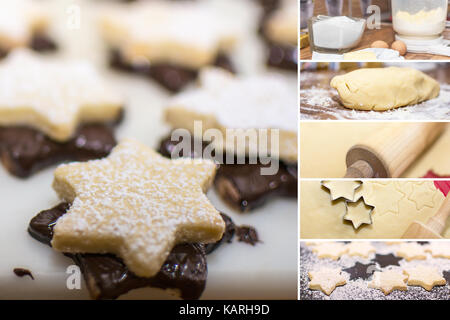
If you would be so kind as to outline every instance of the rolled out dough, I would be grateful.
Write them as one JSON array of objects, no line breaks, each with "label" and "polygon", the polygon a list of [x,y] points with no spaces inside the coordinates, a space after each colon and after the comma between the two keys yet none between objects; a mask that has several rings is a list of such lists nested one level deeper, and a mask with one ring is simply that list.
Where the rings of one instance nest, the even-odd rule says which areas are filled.
[{"label": "rolled out dough", "polygon": [[364,68],[353,71],[343,75],[335,76],[331,81],[330,85],[338,91],[341,101],[345,107],[353,109],[382,111],[419,103],[439,96],[440,87],[439,83],[429,76],[418,70],[411,68],[388,67],[386,68]]},{"label": "rolled out dough", "polygon": [[[341,178],[345,175],[346,169],[345,159],[347,151],[354,145],[363,141],[369,135],[376,132],[389,124],[380,122],[368,123],[333,122],[305,122],[300,125],[300,170],[302,178],[319,178],[323,179],[334,178]],[[432,170],[436,173],[442,175],[450,175],[450,127],[447,127],[446,131],[428,148],[420,158],[416,159],[412,165],[403,173],[401,177],[407,177],[418,178],[424,176],[428,170]]]},{"label": "rolled out dough", "polygon": [[[362,187],[358,189],[356,197],[363,195],[367,202],[376,207],[371,214],[372,225],[363,225],[355,231],[352,224],[343,220],[345,212],[345,204],[343,200],[331,201],[328,191],[320,185],[320,181],[310,180],[302,180],[301,184],[300,213],[301,239],[314,239],[318,238],[329,239],[346,239],[350,238],[373,239],[391,239],[400,238],[413,221],[419,221],[425,223],[430,217],[436,213],[444,199],[444,195],[436,188],[431,180],[422,181],[376,180],[364,181]],[[450,239],[450,221],[448,221],[443,236]],[[410,200],[412,194],[419,195]]]}]

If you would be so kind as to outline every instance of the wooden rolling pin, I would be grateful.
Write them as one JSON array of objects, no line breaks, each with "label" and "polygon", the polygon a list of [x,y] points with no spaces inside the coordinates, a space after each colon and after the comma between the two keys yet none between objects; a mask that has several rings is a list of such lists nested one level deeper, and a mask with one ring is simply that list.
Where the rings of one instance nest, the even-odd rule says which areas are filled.
[{"label": "wooden rolling pin", "polygon": [[416,221],[411,224],[401,238],[408,239],[433,239],[442,238],[441,233],[445,230],[446,222],[450,214],[450,191],[446,197],[444,201],[436,214],[429,219],[426,224]]},{"label": "wooden rolling pin", "polygon": [[352,146],[346,156],[347,171],[344,178],[395,178],[400,176],[423,152],[427,148],[435,141],[444,130],[446,124],[441,122],[428,122],[426,123],[391,123],[381,130],[368,137],[362,143]]}]

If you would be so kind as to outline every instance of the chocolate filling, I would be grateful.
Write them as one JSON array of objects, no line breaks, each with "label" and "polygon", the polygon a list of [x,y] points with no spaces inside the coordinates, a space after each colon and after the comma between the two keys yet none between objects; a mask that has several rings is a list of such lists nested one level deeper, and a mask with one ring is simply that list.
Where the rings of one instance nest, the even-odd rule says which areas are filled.
[{"label": "chocolate filling", "polygon": [[[274,175],[261,175],[261,169],[266,166],[260,163],[254,164],[249,164],[246,158],[246,164],[222,164],[218,169],[214,183],[218,192],[223,199],[233,207],[245,212],[261,206],[272,197],[281,196],[297,198],[297,165],[280,162],[278,172]],[[170,157],[175,147],[179,142],[171,140],[170,136],[161,141],[160,146],[160,153],[166,157]],[[191,143],[192,148],[188,154],[179,154],[176,156],[185,157],[201,157],[193,151],[194,139],[193,137]],[[207,144],[203,142],[203,149]]]},{"label": "chocolate filling", "polygon": [[[57,50],[57,46],[55,42],[47,35],[43,33],[35,33],[32,37],[28,46],[31,49],[38,52],[46,52],[53,51]],[[0,58],[3,58],[7,56],[10,51],[10,49],[2,47],[0,47]]]},{"label": "chocolate filling", "polygon": [[[182,244],[176,246],[169,255],[158,274],[151,278],[139,277],[129,270],[120,258],[110,254],[78,254],[64,253],[69,257],[79,266],[83,274],[89,293],[93,299],[114,299],[133,289],[150,286],[165,289],[179,289],[181,298],[186,299],[199,299],[205,287],[207,274],[207,267],[205,250],[203,244]],[[57,220],[66,213],[70,206],[66,203],[62,203],[55,207],[41,212],[30,221],[28,231],[33,238],[51,246],[51,240],[53,236],[53,228]]]},{"label": "chocolate filling", "polygon": [[0,127],[0,157],[6,169],[12,174],[18,177],[24,178],[29,176],[39,170],[54,164],[66,161],[83,161],[101,158],[107,156],[116,144],[114,136],[113,127],[107,124],[85,124],[80,127],[74,137],[69,141],[62,143],[54,141],[39,131],[28,127]]},{"label": "chocolate filling", "polygon": [[205,245],[205,250],[206,254],[209,254],[216,250],[218,247],[225,243],[231,243],[233,238],[235,234],[236,226],[230,217],[222,213],[221,214],[221,215],[226,225],[224,234],[220,240],[214,243],[206,244]]},{"label": "chocolate filling", "polygon": [[29,276],[33,281],[34,279],[34,278],[30,270],[22,268],[14,268],[13,271],[16,276],[20,277]]},{"label": "chocolate filling", "polygon": [[236,228],[236,234],[238,238],[238,241],[243,242],[249,244],[253,246],[260,242],[258,234],[255,228],[250,226],[241,226]]},{"label": "chocolate filling", "polygon": [[54,51],[58,49],[58,48],[56,44],[48,35],[41,33],[35,33],[32,38],[30,44],[29,43],[30,48],[38,52],[45,52]]},{"label": "chocolate filling", "polygon": [[280,4],[280,0],[256,0],[263,8],[263,10],[264,14],[268,14],[274,11],[278,8]]},{"label": "chocolate filling", "polygon": [[[153,79],[171,92],[178,92],[185,86],[196,79],[198,75],[198,70],[183,67],[172,64],[153,64],[143,63],[139,65],[132,65],[122,57],[120,51],[116,49],[112,49],[110,53],[110,64],[113,68],[142,75]],[[234,69],[231,62],[227,56],[221,54],[217,56],[214,66],[220,67],[234,73]]]},{"label": "chocolate filling", "polygon": [[[93,299],[114,299],[131,290],[143,287],[154,287],[164,289],[178,289],[181,299],[199,299],[206,285],[207,271],[206,254],[211,253],[223,243],[231,243],[236,227],[231,219],[226,214],[221,214],[226,224],[225,232],[221,240],[215,243],[205,245],[201,244],[182,244],[175,246],[161,268],[158,274],[151,278],[139,277],[129,270],[121,259],[111,254],[78,254],[64,253],[69,257],[79,266],[83,274],[89,293]],[[53,235],[53,229],[58,219],[65,214],[70,207],[69,203],[62,203],[53,208],[40,212],[30,222],[28,229],[29,234],[37,240],[50,246]]]}]

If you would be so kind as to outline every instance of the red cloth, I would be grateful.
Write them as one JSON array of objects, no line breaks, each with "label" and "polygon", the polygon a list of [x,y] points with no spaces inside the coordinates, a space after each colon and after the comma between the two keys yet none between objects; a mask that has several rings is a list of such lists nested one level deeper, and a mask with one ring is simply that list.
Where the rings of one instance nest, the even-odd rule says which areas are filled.
[{"label": "red cloth", "polygon": [[431,170],[429,170],[426,174],[426,175],[421,178],[450,178],[450,175],[439,175],[435,173]]}]

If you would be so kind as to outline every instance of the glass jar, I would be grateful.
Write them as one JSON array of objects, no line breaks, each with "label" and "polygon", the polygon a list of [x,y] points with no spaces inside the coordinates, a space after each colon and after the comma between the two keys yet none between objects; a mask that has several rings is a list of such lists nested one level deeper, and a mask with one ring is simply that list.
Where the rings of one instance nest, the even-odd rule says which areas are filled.
[{"label": "glass jar", "polygon": [[353,18],[345,16],[340,16],[332,17],[319,15],[311,18],[308,22],[308,28],[310,44],[312,51],[327,53],[339,53],[341,54],[349,51],[353,48],[357,46],[361,39],[364,32],[366,23],[365,19]]},{"label": "glass jar", "polygon": [[396,33],[401,36],[413,38],[434,38],[439,37],[445,28],[447,13],[447,0],[392,0],[392,11],[393,27]]}]

